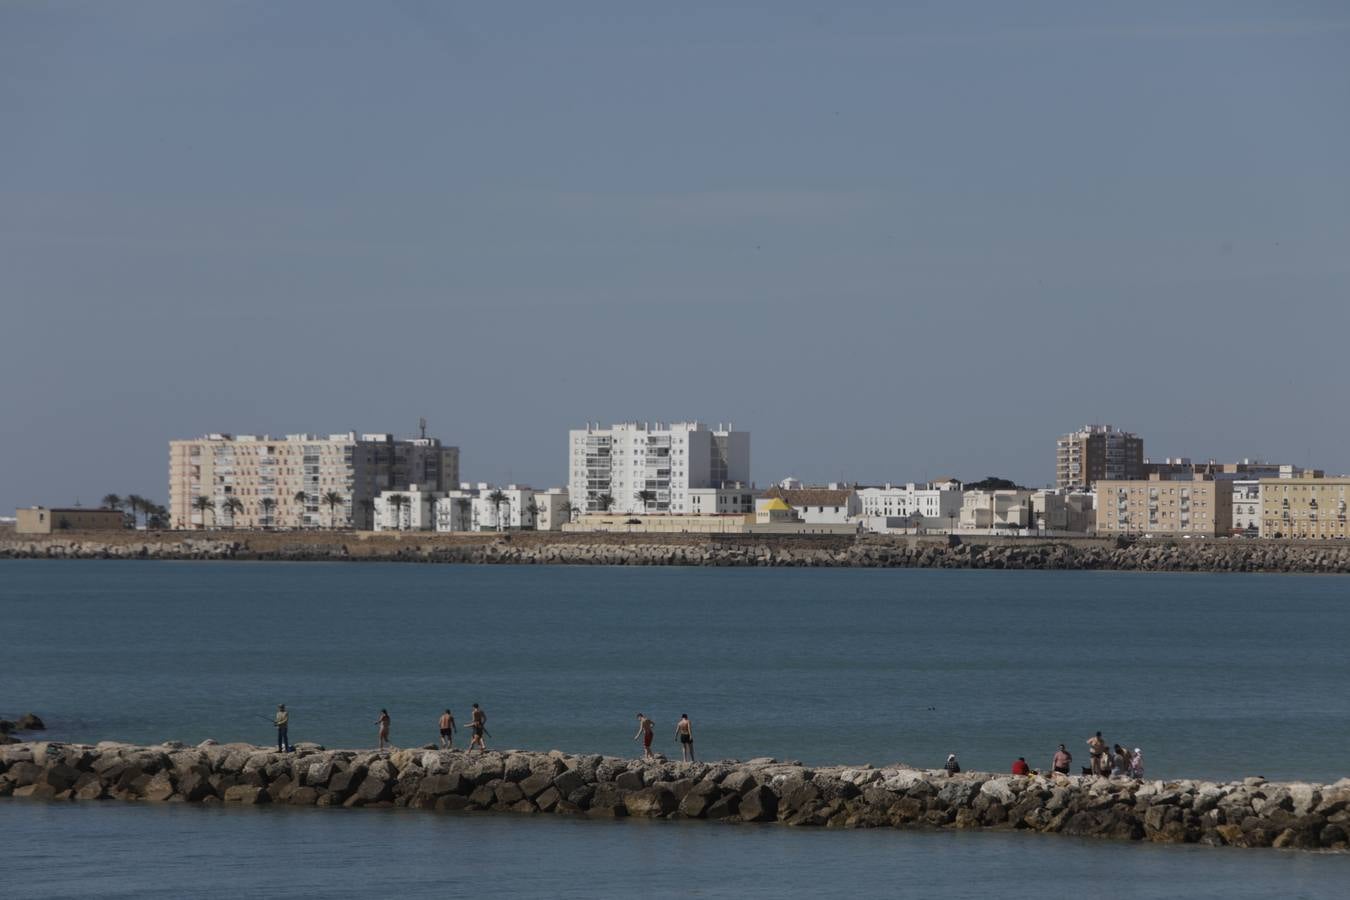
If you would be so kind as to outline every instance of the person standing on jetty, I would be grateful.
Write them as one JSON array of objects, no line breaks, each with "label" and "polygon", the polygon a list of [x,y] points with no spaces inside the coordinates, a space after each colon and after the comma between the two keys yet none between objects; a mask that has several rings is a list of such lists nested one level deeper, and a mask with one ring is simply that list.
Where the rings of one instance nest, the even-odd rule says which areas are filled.
[{"label": "person standing on jetty", "polygon": [[476,745],[481,753],[486,751],[484,736],[486,732],[486,714],[477,703],[473,703],[471,719],[471,742],[468,749],[471,751]]},{"label": "person standing on jetty", "polygon": [[1067,750],[1065,744],[1061,743],[1052,758],[1052,772],[1069,776],[1072,760],[1072,756]]},{"label": "person standing on jetty", "polygon": [[455,720],[449,708],[446,708],[440,717],[439,724],[440,745],[442,749],[450,749],[453,745],[453,733],[456,727]]},{"label": "person standing on jetty", "polygon": [[1091,773],[1098,776],[1103,775],[1109,775],[1110,769],[1110,764],[1107,754],[1108,746],[1099,730],[1094,736],[1086,741],[1091,757]]},{"label": "person standing on jetty", "polygon": [[279,704],[277,710],[274,720],[274,725],[277,730],[277,736],[278,752],[285,752],[289,749],[288,732],[288,728],[289,716],[285,704]]},{"label": "person standing on jetty", "polygon": [[676,728],[676,735],[681,747],[683,762],[695,762],[691,723],[687,714],[682,714]]},{"label": "person standing on jetty", "polygon": [[378,727],[379,750],[384,751],[389,741],[390,717],[386,709],[382,708],[381,712],[375,723]]},{"label": "person standing on jetty", "polygon": [[642,740],[645,758],[650,759],[654,757],[651,748],[654,735],[654,722],[639,711],[637,714],[638,728],[633,740]]}]

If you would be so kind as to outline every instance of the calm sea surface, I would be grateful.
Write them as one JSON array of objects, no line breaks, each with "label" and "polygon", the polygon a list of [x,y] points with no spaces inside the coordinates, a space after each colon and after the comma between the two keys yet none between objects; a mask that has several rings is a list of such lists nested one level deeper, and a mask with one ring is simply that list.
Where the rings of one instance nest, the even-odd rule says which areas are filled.
[{"label": "calm sea surface", "polygon": [[[389,708],[396,745],[427,744],[445,705],[463,720],[473,700],[488,709],[494,746],[632,754],[637,710],[658,722],[658,750],[678,752],[671,733],[680,712],[691,714],[701,758],[772,756],[808,762],[938,765],[953,750],[966,767],[1002,771],[1020,754],[1042,768],[1061,740],[1082,760],[1084,738],[1099,728],[1109,741],[1144,747],[1150,777],[1335,779],[1350,775],[1350,579],[1333,577],[1034,572],[487,567],[333,564],[0,561],[0,716],[35,710],[47,720],[53,740],[272,740],[268,718],[279,701],[292,710],[291,738],[345,747],[373,746],[379,708]],[[37,888],[25,896],[184,896],[195,884],[240,896],[274,891],[305,897],[439,893],[473,877],[475,895],[616,896],[620,894],[766,896],[794,891],[890,893],[909,887],[932,896],[1047,896],[1115,884],[1125,896],[1162,896],[1182,886],[1199,896],[1345,896],[1350,858],[1264,852],[1220,852],[988,834],[830,833],[669,823],[598,823],[482,816],[52,805],[0,802],[0,869]]]}]

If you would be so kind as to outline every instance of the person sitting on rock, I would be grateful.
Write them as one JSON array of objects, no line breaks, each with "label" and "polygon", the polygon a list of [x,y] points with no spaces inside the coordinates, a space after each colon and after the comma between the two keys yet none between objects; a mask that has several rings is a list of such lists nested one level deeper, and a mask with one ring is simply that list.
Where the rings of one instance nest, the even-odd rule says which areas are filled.
[{"label": "person sitting on rock", "polygon": [[1124,777],[1128,774],[1130,763],[1130,754],[1128,750],[1117,743],[1113,749],[1112,771],[1111,772],[1112,777]]},{"label": "person sitting on rock", "polygon": [[1016,775],[1025,776],[1030,774],[1030,768],[1024,757],[1018,757],[1016,761],[1012,764],[1011,770],[1011,774]]},{"label": "person sitting on rock", "polygon": [[960,773],[961,769],[955,753],[950,753],[945,762],[944,768],[949,778],[956,774]]}]

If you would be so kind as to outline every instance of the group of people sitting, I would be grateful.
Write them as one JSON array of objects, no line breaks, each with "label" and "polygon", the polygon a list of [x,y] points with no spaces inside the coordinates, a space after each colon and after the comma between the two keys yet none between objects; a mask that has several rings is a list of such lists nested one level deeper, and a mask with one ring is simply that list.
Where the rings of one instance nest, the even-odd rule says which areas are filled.
[{"label": "group of people sitting", "polygon": [[[1136,747],[1132,752],[1118,743],[1109,749],[1101,733],[1097,733],[1087,740],[1092,766],[1082,768],[1082,774],[1103,777],[1126,777],[1140,780],[1144,779],[1144,764],[1142,750]],[[1052,759],[1051,771],[1055,774],[1071,775],[1072,757],[1064,744],[1060,744]],[[1039,771],[1031,768],[1024,757],[1018,757],[1011,767],[1011,775],[1040,775]],[[944,768],[949,778],[962,770],[956,756],[953,752],[947,758]]]}]

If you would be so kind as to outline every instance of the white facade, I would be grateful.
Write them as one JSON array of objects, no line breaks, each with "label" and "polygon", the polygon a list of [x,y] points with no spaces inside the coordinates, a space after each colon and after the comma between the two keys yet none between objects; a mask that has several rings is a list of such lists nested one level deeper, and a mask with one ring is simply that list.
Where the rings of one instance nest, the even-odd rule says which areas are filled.
[{"label": "white facade", "polygon": [[382,491],[374,500],[374,531],[435,531],[435,505],[447,495],[442,491],[426,491],[416,484],[405,490]]},{"label": "white facade", "polygon": [[876,523],[894,519],[904,520],[906,528],[952,529],[959,520],[962,506],[962,493],[958,481],[930,483],[861,488],[857,490],[861,516],[869,521],[869,529],[882,530]]},{"label": "white facade", "polygon": [[850,486],[832,483],[826,487],[810,487],[794,489],[770,488],[755,500],[757,513],[765,509],[777,498],[794,509],[802,522],[807,524],[830,525],[857,524],[862,510],[859,493]]},{"label": "white facade", "polygon": [[[1263,516],[1262,494],[1259,480],[1235,480],[1232,484],[1232,524],[1234,533],[1255,536],[1259,533]],[[1287,478],[1291,476],[1280,475],[1275,477]]]},{"label": "white facade", "polygon": [[690,488],[687,493],[687,513],[693,515],[702,515],[715,514],[722,515],[747,514],[755,512],[755,497],[752,489],[737,485],[736,486],[717,488]]},{"label": "white facade", "polygon": [[583,512],[606,511],[617,513],[690,513],[689,490],[750,483],[750,433],[719,425],[715,430],[695,421],[667,424],[628,422],[601,429],[598,424],[569,431],[569,497]]},{"label": "white facade", "polygon": [[1095,494],[1090,492],[1059,491],[1046,489],[1032,492],[1030,499],[1031,507],[1031,519],[1028,527],[1040,533],[1090,533],[1096,530]]},{"label": "white facade", "polygon": [[960,516],[960,526],[961,530],[982,529],[1027,529],[1032,523],[1032,492],[1017,490],[971,490],[962,492],[963,501]]},{"label": "white facade", "polygon": [[533,500],[537,507],[534,518],[536,530],[560,530],[562,525],[571,521],[569,494],[567,488],[552,488],[545,491],[534,491]]}]

